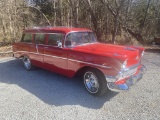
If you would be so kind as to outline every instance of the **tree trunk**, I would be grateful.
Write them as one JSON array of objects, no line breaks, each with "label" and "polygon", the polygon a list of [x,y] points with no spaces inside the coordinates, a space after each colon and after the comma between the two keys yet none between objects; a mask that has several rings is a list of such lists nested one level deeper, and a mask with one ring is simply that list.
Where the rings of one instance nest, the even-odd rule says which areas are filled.
[{"label": "tree trunk", "polygon": [[112,37],[112,43],[115,44],[116,35],[117,35],[118,22],[118,14],[115,19],[114,17],[114,27]]},{"label": "tree trunk", "polygon": [[93,10],[92,5],[90,0],[87,0],[89,7],[89,11],[91,16],[91,20],[95,31],[97,36],[98,40],[101,41],[101,35],[100,31],[98,27],[98,22]]}]

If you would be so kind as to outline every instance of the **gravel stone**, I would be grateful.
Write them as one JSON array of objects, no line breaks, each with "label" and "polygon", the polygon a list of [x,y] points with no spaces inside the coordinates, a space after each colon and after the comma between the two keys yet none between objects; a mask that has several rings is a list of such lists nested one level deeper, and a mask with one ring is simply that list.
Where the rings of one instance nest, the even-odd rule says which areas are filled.
[{"label": "gravel stone", "polygon": [[73,78],[71,79],[49,71],[41,69],[39,69],[32,71],[27,71],[23,68],[22,61],[9,57],[0,59],[0,120],[23,120],[21,119],[29,120],[90,120],[88,119],[97,120],[159,120],[160,118],[160,54],[156,53],[149,53],[149,52],[144,55],[142,62],[147,68],[147,72],[139,82],[128,91],[123,92],[119,93],[113,92],[107,92],[105,95],[98,97],[91,96],[85,89],[81,80],[77,78]]}]

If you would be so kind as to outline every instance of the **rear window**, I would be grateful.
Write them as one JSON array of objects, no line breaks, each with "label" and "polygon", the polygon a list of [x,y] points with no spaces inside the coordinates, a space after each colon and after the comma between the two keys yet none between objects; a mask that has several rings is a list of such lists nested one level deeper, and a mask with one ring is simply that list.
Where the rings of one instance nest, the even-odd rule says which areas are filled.
[{"label": "rear window", "polygon": [[35,34],[35,43],[38,44],[45,44],[45,34]]},{"label": "rear window", "polygon": [[28,34],[23,34],[21,41],[21,42],[25,42],[30,43],[32,42],[32,34],[26,33]]}]

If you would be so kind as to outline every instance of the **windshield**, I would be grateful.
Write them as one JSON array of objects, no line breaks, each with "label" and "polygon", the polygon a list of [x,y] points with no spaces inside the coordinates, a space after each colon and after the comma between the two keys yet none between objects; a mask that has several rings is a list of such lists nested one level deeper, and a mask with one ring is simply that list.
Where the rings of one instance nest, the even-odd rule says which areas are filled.
[{"label": "windshield", "polygon": [[66,38],[65,45],[67,47],[73,47],[79,45],[83,45],[89,43],[93,43],[97,42],[96,36],[95,36],[93,32],[72,32],[74,33],[69,33]]}]

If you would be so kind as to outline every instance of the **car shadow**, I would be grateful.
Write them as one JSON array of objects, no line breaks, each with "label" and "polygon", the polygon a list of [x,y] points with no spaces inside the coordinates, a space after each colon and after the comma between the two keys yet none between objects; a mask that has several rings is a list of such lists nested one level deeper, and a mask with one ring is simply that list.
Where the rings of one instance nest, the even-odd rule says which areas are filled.
[{"label": "car shadow", "polygon": [[37,97],[44,102],[50,105],[60,106],[65,105],[80,105],[88,108],[97,109],[101,108],[104,104],[106,102],[118,94],[119,93],[108,91],[105,95],[97,97],[90,95],[85,89],[83,85],[83,81],[78,78],[68,78],[63,76],[46,70],[40,69],[39,69],[32,71],[26,71],[23,67],[22,62],[21,60],[11,59],[11,60],[4,62],[0,62],[0,82],[2,83],[11,84],[15,84],[22,88],[22,89],[26,90]]}]

